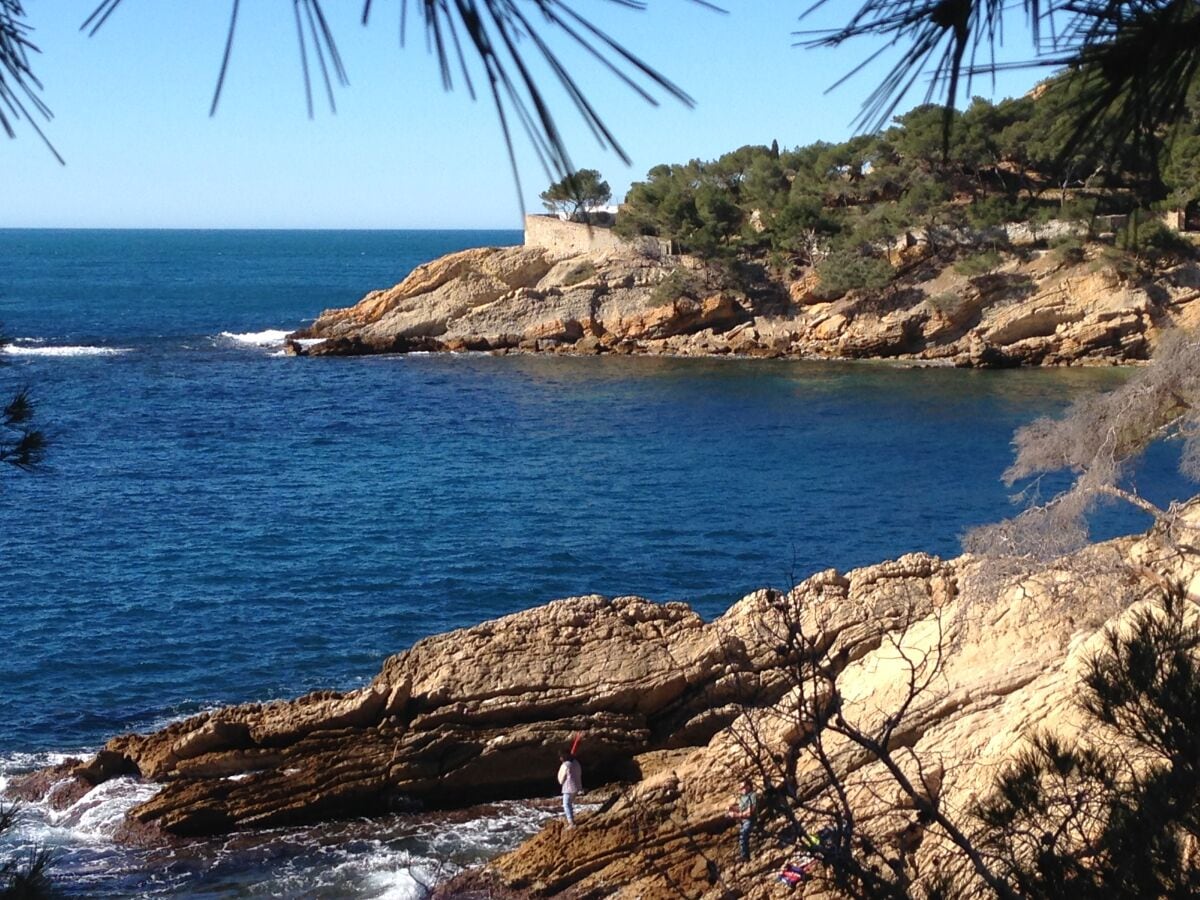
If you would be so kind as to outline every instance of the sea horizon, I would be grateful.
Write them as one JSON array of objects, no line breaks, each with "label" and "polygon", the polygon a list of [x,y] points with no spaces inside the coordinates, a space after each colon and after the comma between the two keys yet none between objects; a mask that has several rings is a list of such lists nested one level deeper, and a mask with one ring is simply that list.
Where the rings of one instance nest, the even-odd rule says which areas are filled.
[{"label": "sea horizon", "polygon": [[90,231],[107,232],[381,232],[385,233],[402,232],[480,232],[497,233],[510,231],[520,233],[521,226],[461,226],[416,227],[296,226],[163,226],[141,225],[119,226],[69,226],[45,225],[41,226],[0,226],[0,232],[44,231],[63,232],[86,232]]}]

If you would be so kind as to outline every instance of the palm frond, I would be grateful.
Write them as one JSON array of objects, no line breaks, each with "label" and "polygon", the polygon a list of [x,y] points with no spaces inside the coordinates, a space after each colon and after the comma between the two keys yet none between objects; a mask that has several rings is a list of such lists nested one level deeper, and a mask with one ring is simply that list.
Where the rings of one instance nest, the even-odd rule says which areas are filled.
[{"label": "palm frond", "polygon": [[[867,130],[875,130],[887,122],[916,82],[926,80],[924,103],[939,98],[952,108],[964,85],[968,91],[975,75],[996,70],[995,50],[1003,38],[1004,15],[1015,5],[1014,0],[867,0],[842,28],[796,31],[799,45],[807,48],[836,47],[865,36],[883,40],[885,44],[834,84],[836,88],[893,47],[902,47],[900,57],[865,100],[857,124]],[[1037,40],[1045,10],[1041,0],[1020,0]],[[828,0],[817,0],[801,14],[802,21],[827,5]]]},{"label": "palm frond", "polygon": [[[423,19],[428,46],[438,59],[443,87],[454,88],[454,70],[461,72],[464,85],[473,98],[476,93],[467,56],[474,56],[481,69],[499,120],[515,175],[516,164],[512,125],[514,121],[526,135],[540,163],[551,180],[564,177],[575,169],[540,70],[548,68],[550,75],[544,80],[557,85],[567,96],[569,105],[578,113],[601,146],[612,151],[628,164],[629,158],[614,134],[564,60],[566,56],[552,48],[553,37],[565,40],[567,47],[595,60],[644,101],[657,105],[657,93],[691,106],[695,101],[679,86],[637,56],[565,0],[412,0]],[[608,3],[632,9],[644,9],[646,4],[637,0],[604,0]],[[400,0],[401,34],[403,38],[410,0]],[[369,21],[373,0],[364,0],[363,21]],[[698,5],[712,7],[704,0],[690,0]]]},{"label": "palm frond", "polygon": [[43,86],[33,73],[30,62],[30,55],[40,52],[30,39],[31,32],[21,0],[0,0],[0,127],[11,139],[17,136],[17,123],[23,121],[31,128],[60,163],[64,162],[39,125],[39,119],[49,121],[52,117],[51,111],[38,95]]},{"label": "palm frond", "polygon": [[[836,87],[891,50],[899,47],[899,58],[867,97],[855,125],[873,131],[885,124],[912,89],[923,82],[925,103],[936,100],[951,110],[975,78],[1017,68],[1070,68],[1081,80],[1079,105],[1073,112],[1072,133],[1063,152],[1068,154],[1084,142],[1101,140],[1116,150],[1125,142],[1136,142],[1179,115],[1200,66],[1200,7],[1192,0],[866,0],[841,28],[795,32],[800,46],[832,48],[863,37],[885,43],[837,82]],[[1022,11],[1033,38],[1028,59],[998,62],[995,49],[1003,43],[1005,17]],[[817,0],[800,16],[802,21],[829,3]]]},{"label": "palm frond", "polygon": [[[437,57],[443,88],[453,89],[458,72],[472,99],[476,94],[471,56],[481,70],[498,117],[515,174],[516,170],[513,123],[525,133],[548,176],[563,177],[573,171],[567,144],[547,92],[549,83],[558,85],[600,144],[628,163],[630,158],[567,64],[568,53],[553,49],[554,40],[564,41],[568,50],[594,59],[642,100],[657,105],[659,94],[691,106],[694,100],[679,86],[637,56],[572,5],[571,0],[397,0],[402,45],[411,3],[422,18],[429,49]],[[348,76],[320,0],[291,0],[301,64],[304,91],[309,117],[314,113],[314,73],[319,73],[329,107],[336,112],[334,87],[348,85]],[[226,82],[239,15],[239,0],[233,0],[210,115],[216,110]],[[81,27],[93,36],[110,18],[123,0],[102,0]],[[645,0],[602,0],[609,4],[636,10],[645,9]],[[361,21],[368,25],[374,6],[373,0],[364,0]],[[688,0],[698,6],[720,10],[707,0]],[[17,0],[0,0],[19,7]]]}]

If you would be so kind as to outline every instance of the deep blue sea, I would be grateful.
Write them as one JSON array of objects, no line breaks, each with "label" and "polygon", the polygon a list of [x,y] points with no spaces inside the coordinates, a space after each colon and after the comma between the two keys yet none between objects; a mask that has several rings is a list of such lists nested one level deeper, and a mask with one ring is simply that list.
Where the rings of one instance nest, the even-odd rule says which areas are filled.
[{"label": "deep blue sea", "polygon": [[[1013,428],[1127,377],[1117,369],[988,372],[794,361],[448,356],[299,359],[280,354],[282,333],[401,279],[413,266],[458,248],[520,242],[519,232],[0,231],[0,323],[13,342],[0,358],[0,395],[27,384],[52,443],[44,472],[0,472],[0,775],[96,747],[113,734],[152,726],[219,704],[288,697],[316,688],[349,689],[370,680],[385,658],[424,636],[578,593],[639,594],[658,600],[686,600],[711,617],[755,587],[786,584],[825,567],[851,568],[919,549],[953,556],[963,530],[1014,511],[998,477],[1010,460]],[[520,805],[482,811],[475,818],[397,820],[235,837],[161,852],[113,846],[112,825],[145,786],[113,782],[67,814],[28,808],[13,842],[49,844],[65,890],[93,896],[413,896],[423,880],[509,845],[544,814]],[[1137,474],[1141,488],[1160,498],[1192,492],[1170,469],[1171,448],[1160,448]],[[1097,523],[1102,536],[1141,528],[1144,522],[1114,510]]]}]

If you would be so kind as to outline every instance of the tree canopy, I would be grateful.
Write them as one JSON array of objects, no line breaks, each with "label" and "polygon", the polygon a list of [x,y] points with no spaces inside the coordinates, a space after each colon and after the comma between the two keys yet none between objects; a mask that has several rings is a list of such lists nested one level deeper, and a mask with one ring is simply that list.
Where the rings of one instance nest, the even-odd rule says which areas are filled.
[{"label": "tree canopy", "polygon": [[[843,27],[805,34],[805,47],[833,47],[872,35],[899,46],[899,59],[866,99],[860,121],[870,129],[884,124],[920,78],[927,77],[926,102],[937,100],[949,111],[975,77],[997,71],[996,49],[1012,25],[1012,13],[1022,11],[1033,42],[1033,52],[1027,60],[1003,66],[1038,66],[1078,72],[1079,96],[1063,123],[1069,134],[1068,145],[1086,138],[1102,127],[1104,141],[1112,148],[1180,114],[1200,66],[1200,9],[1189,0],[995,0],[865,0]],[[827,5],[828,0],[817,0],[805,15]]]},{"label": "tree canopy", "polygon": [[565,215],[572,220],[587,221],[591,212],[607,203],[612,197],[611,189],[607,181],[603,180],[599,171],[592,169],[582,169],[565,176],[539,195],[548,211]]},{"label": "tree canopy", "polygon": [[801,265],[818,265],[828,254],[880,253],[883,244],[910,229],[984,228],[1012,221],[1121,215],[1157,207],[1179,208],[1200,196],[1196,176],[1200,171],[1200,82],[1193,85],[1178,116],[1155,124],[1138,142],[1112,147],[1104,137],[1111,123],[1105,119],[1091,136],[1071,142],[1071,116],[1084,88],[1074,72],[1059,72],[1026,96],[994,102],[977,96],[962,112],[925,103],[894,117],[888,127],[838,143],[820,142],[792,149],[745,146],[708,161],[658,165],[630,188],[617,228],[627,234],[649,234],[672,239],[680,248],[709,257],[736,249],[742,255],[773,253]]}]

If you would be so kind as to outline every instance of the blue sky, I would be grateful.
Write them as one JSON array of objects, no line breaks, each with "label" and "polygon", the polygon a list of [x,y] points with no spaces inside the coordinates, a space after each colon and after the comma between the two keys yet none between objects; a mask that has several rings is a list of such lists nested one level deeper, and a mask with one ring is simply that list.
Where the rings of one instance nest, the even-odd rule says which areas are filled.
[{"label": "blue sky", "polygon": [[[510,228],[520,226],[520,209],[501,133],[490,100],[471,101],[464,90],[443,93],[437,67],[412,19],[407,48],[398,47],[398,0],[375,0],[370,27],[360,26],[361,0],[328,0],[324,3],[349,73],[350,87],[336,91],[337,115],[318,96],[315,119],[308,119],[290,6],[285,0],[244,2],[224,93],[215,118],[208,111],[224,45],[229,3],[218,0],[126,0],[95,38],[78,31],[97,0],[30,0],[26,5],[41,54],[34,63],[55,118],[45,129],[68,165],[61,167],[28,129],[0,143],[9,174],[0,227]],[[618,196],[657,163],[711,158],[750,142],[791,146],[849,137],[860,104],[883,70],[877,64],[830,93],[826,89],[874,49],[866,44],[819,52],[795,48],[793,33],[809,0],[724,0],[725,15],[683,0],[652,0],[642,13],[598,0],[578,0],[577,7],[694,96],[694,110],[666,98],[658,108],[648,106],[598,66],[579,56],[576,73],[633,160],[631,168],[601,148],[573,112],[560,102],[562,124],[576,166],[598,168]],[[525,209],[539,211],[538,194],[548,182],[531,150],[518,144]],[[1025,92],[1043,73],[1024,71],[977,83],[972,93],[998,97]],[[829,2],[810,26],[835,23],[859,3]],[[1007,53],[1027,56],[1024,30],[1014,27]]]}]

